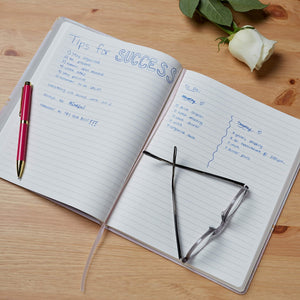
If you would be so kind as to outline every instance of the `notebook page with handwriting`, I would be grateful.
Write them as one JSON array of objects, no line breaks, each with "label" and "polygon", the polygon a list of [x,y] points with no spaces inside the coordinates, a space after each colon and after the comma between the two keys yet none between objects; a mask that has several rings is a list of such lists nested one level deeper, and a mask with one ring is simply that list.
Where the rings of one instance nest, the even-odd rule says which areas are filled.
[{"label": "notebook page with handwriting", "polygon": [[[173,147],[177,146],[177,156],[176,163],[234,179],[248,185],[250,191],[223,233],[186,264],[186,266],[224,285],[240,292],[244,291],[269,233],[283,203],[299,164],[299,145],[300,121],[256,101],[236,91],[198,73],[187,71],[170,108],[146,150],[171,162],[173,155]],[[177,260],[177,253],[173,215],[171,186],[172,166],[144,155],[116,207],[109,224],[119,231],[160,252]],[[177,211],[179,222],[179,233],[184,255],[194,243],[210,226],[217,227],[221,220],[221,213],[228,205],[239,188],[231,184],[177,168],[175,172]]]},{"label": "notebook page with handwriting", "polygon": [[98,219],[103,220],[122,186],[125,179],[156,119],[181,69],[180,63],[169,56],[155,50],[121,41],[72,22],[63,21],[58,31],[31,78],[25,78],[33,84],[32,105],[26,163],[23,178],[18,180],[16,174],[16,155],[19,120],[19,104],[17,104],[0,132],[0,176],[19,185],[82,211]]}]

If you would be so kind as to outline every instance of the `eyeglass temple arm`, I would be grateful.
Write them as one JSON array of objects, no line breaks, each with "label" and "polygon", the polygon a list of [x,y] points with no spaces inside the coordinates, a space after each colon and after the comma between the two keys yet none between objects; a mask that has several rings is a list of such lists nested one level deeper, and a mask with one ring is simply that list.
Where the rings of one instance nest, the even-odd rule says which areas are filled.
[{"label": "eyeglass temple arm", "polygon": [[[208,172],[203,171],[198,169],[193,168],[183,165],[179,164],[175,164],[176,167],[180,168],[194,172],[202,174],[216,178],[233,183],[240,186],[245,186],[245,184],[241,182],[228,178],[218,175]],[[146,151],[143,151],[144,154],[153,158],[157,160],[162,161],[171,165],[173,165],[173,163],[165,159],[155,155],[145,150]]]},{"label": "eyeglass temple arm", "polygon": [[175,171],[177,152],[177,148],[178,147],[174,146],[173,156],[172,169],[172,193],[173,211],[174,221],[176,240],[178,254],[178,258],[181,259],[182,257],[181,247],[180,242],[178,226],[177,209],[177,205],[175,187]]}]

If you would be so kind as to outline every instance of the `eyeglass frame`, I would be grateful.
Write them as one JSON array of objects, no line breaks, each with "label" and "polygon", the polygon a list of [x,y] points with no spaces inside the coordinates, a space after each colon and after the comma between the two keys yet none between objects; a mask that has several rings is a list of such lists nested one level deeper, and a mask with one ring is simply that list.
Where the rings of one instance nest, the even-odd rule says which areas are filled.
[{"label": "eyeglass frame", "polygon": [[[145,150],[143,154],[155,159],[166,163],[172,165],[172,195],[173,211],[176,239],[178,255],[179,260],[185,263],[195,256],[208,245],[211,241],[217,237],[224,231],[232,217],[246,197],[249,190],[249,187],[245,184],[241,182],[222,176],[212,173],[193,168],[183,165],[176,163],[177,152],[177,148],[178,147],[174,146],[173,154],[173,158],[172,162],[151,153]],[[221,221],[219,225],[215,228],[210,226],[208,230],[191,246],[186,255],[182,258],[182,253],[180,240],[178,226],[177,209],[177,205],[175,187],[175,169],[176,167],[180,168],[200,174],[205,175],[226,181],[236,185],[241,186],[240,190],[237,193],[233,198],[225,210],[222,211],[221,216]],[[200,244],[202,246],[199,248]]]}]

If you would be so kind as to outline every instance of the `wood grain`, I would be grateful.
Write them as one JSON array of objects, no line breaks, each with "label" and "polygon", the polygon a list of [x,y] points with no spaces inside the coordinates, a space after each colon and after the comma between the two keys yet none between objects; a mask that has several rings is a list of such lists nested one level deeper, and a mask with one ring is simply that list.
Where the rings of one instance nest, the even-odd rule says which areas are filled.
[{"label": "wood grain", "polygon": [[[98,230],[97,225],[28,191],[0,179],[0,299],[241,299],[298,299],[300,291],[300,180],[298,176],[248,292],[245,296],[237,295],[126,240],[111,233],[106,233],[104,243],[98,250],[89,271],[85,293],[80,293],[80,280],[87,256]],[[11,92],[58,15],[67,17],[123,40],[151,47],[166,52],[179,60],[185,68],[200,72],[234,88],[272,107],[296,117],[300,118],[299,79],[300,55],[299,24],[300,2],[293,0],[282,1],[274,0],[268,8],[261,12],[251,12],[247,16],[235,15],[237,22],[241,25],[251,24],[267,37],[278,41],[275,53],[259,72],[251,73],[247,67],[232,57],[225,45],[218,53],[215,39],[223,34],[210,23],[195,19],[191,20],[183,16],[178,8],[178,1],[166,0],[153,1],[148,0],[140,1],[120,0],[116,2],[106,0],[52,1],[0,1],[0,68],[1,72],[0,109],[4,106]]]}]

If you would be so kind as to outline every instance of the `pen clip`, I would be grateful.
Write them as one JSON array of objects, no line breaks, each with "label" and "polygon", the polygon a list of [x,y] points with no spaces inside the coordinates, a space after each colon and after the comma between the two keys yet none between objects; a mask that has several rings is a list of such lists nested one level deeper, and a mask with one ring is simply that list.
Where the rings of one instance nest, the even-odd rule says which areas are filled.
[{"label": "pen clip", "polygon": [[31,87],[31,83],[28,81],[26,81],[22,89],[22,92],[20,104],[19,117],[21,117],[22,113],[22,109],[24,97],[24,93],[25,87],[29,86],[30,88],[30,93],[32,92]]},{"label": "pen clip", "polygon": [[21,117],[22,109],[22,105],[24,94],[24,85],[22,88],[22,93],[20,103],[19,117]]}]

